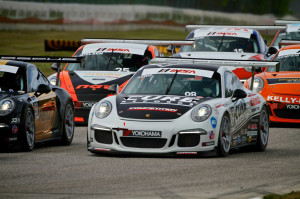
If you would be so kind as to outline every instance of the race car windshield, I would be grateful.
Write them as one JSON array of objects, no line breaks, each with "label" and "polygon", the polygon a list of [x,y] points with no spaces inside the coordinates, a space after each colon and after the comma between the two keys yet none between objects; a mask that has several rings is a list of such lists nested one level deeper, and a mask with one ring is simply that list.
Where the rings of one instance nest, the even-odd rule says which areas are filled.
[{"label": "race car windshield", "polygon": [[[278,56],[278,55],[272,60],[275,61],[279,61],[280,63],[280,71],[300,71],[300,54],[290,54],[283,56]],[[265,71],[271,72],[275,72],[276,70],[276,68],[274,67],[270,67]]]},{"label": "race car windshield", "polygon": [[279,34],[275,41],[274,42],[273,46],[279,46],[279,44],[281,41],[282,40],[300,40],[300,32],[290,32],[286,33],[283,33]]},{"label": "race car windshield", "polygon": [[135,54],[116,53],[112,52],[111,52],[106,53],[89,55],[85,56],[85,63],[83,68],[79,63],[71,63],[67,66],[66,70],[71,71],[79,70],[100,71],[133,71],[131,72],[137,71],[140,67],[145,65],[148,64],[148,58],[144,56]]},{"label": "race car windshield", "polygon": [[24,76],[20,73],[13,73],[0,71],[0,92],[6,91],[9,92],[14,92],[23,91],[25,92],[26,90],[25,85],[26,87],[26,82]]},{"label": "race car windshield", "polygon": [[234,37],[228,36],[206,36],[204,37],[200,37],[195,39],[195,42],[193,46],[183,46],[181,50],[181,52],[218,52],[216,51],[223,52],[237,52],[244,53],[242,52],[249,53],[259,53],[259,50],[258,45],[256,39],[251,37],[251,38]]},{"label": "race car windshield", "polygon": [[220,83],[219,79],[195,75],[190,75],[177,73],[169,74],[156,74],[158,73],[148,74],[144,75],[144,74],[140,72],[137,74],[128,82],[127,86],[123,89],[122,94],[129,94],[127,95],[136,94],[143,94],[166,95],[193,96],[210,97],[214,98],[220,96]]}]

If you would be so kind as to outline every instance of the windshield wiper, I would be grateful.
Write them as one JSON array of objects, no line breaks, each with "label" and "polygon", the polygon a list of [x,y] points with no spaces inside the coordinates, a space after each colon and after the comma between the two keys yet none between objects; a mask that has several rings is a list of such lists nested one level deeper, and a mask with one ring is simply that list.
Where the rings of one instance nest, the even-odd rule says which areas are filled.
[{"label": "windshield wiper", "polygon": [[225,32],[222,37],[221,43],[220,44],[218,48],[218,53],[220,50],[221,46],[222,46],[225,34]]},{"label": "windshield wiper", "polygon": [[112,48],[112,52],[108,62],[105,68],[106,71],[108,68],[113,55],[114,50]]},{"label": "windshield wiper", "polygon": [[166,96],[169,92],[176,77],[178,72],[178,71],[177,69],[173,77],[171,82],[166,90],[165,94]]}]

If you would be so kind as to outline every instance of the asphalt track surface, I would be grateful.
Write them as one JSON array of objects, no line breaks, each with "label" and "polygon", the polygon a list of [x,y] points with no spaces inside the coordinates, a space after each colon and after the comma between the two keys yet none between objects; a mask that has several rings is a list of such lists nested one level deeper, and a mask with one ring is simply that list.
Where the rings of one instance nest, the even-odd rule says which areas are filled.
[{"label": "asphalt track surface", "polygon": [[71,146],[58,146],[52,143],[40,144],[31,152],[0,152],[0,198],[109,198],[113,199],[132,198],[176,199],[189,198],[254,198],[270,193],[286,193],[292,191],[300,191],[300,125],[277,125],[270,128],[270,135],[268,147],[266,152],[259,152],[234,150],[228,158],[219,158],[214,156],[192,157],[181,156],[173,157],[149,156],[124,156],[96,155],[86,151],[86,127],[76,127],[74,139]]}]

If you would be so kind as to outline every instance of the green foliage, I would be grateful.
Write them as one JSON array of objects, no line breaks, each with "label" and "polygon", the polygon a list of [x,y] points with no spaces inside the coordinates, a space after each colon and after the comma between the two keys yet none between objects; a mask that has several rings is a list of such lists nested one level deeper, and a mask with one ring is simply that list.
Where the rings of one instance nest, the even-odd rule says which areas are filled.
[{"label": "green foliage", "polygon": [[293,192],[286,194],[282,195],[274,194],[270,194],[263,197],[263,199],[300,199],[300,192]]}]

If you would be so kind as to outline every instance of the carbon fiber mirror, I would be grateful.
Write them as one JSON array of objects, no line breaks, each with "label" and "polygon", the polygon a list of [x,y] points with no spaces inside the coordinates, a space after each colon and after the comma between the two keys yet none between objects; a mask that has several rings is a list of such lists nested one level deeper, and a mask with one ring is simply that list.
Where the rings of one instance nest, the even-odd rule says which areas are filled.
[{"label": "carbon fiber mirror", "polygon": [[248,97],[247,96],[247,94],[244,90],[240,89],[236,89],[233,94],[232,99],[233,102],[237,101],[239,99]]}]

